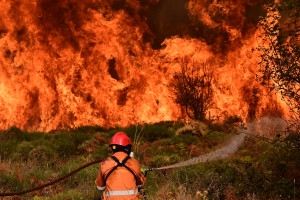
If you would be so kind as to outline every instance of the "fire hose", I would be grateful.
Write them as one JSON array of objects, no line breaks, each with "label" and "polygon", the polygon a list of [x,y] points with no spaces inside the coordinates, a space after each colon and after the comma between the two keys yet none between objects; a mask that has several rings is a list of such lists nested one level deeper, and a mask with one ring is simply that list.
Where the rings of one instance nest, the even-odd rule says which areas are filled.
[{"label": "fire hose", "polygon": [[[202,155],[198,157],[174,164],[156,168],[153,168],[145,169],[145,175],[146,177],[148,171],[162,170],[181,167],[186,166],[192,165],[200,163],[209,162],[216,160],[222,159],[232,154],[237,151],[239,147],[243,142],[246,134],[245,133],[241,133],[241,134],[235,136],[231,138],[229,144],[221,148],[206,154]],[[10,196],[21,195],[35,191],[49,186],[59,182],[68,177],[73,175],[74,174],[91,165],[99,163],[104,159],[100,159],[86,164],[60,178],[54,180],[46,184],[27,190],[22,191],[20,192],[4,193],[0,193],[0,196]]]},{"label": "fire hose", "polygon": [[21,195],[35,191],[49,186],[59,182],[68,177],[73,175],[74,174],[91,165],[98,163],[99,163],[104,160],[103,159],[99,159],[92,162],[86,164],[69,173],[64,176],[54,180],[50,182],[43,185],[41,185],[37,187],[30,189],[18,192],[6,193],[0,193],[0,196],[10,196]]}]

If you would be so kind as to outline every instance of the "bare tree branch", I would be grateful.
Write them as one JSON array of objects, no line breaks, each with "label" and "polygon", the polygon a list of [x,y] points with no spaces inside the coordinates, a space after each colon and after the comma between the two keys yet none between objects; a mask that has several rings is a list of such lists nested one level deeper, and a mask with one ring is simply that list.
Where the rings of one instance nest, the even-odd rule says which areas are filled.
[{"label": "bare tree branch", "polygon": [[181,68],[179,72],[174,73],[172,81],[170,82],[168,86],[170,90],[174,96],[174,101],[180,105],[185,107],[186,114],[192,119],[199,120],[205,120],[206,115],[206,111],[212,106],[212,102],[213,92],[211,85],[212,77],[212,72],[208,70],[207,66],[203,63],[204,64],[199,64],[194,62],[191,64],[185,60],[180,61]]}]

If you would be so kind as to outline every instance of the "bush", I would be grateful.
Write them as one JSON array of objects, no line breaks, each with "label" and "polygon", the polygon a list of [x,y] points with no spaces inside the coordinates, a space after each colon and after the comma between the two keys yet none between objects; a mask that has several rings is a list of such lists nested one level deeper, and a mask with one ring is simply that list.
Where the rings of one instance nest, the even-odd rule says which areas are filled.
[{"label": "bush", "polygon": [[109,133],[104,134],[104,136],[110,139],[115,133],[120,132],[118,131],[124,132],[130,137],[133,142],[135,135],[136,132],[140,132],[141,129],[142,131],[141,133],[142,137],[142,141],[147,141],[152,142],[159,139],[164,138],[172,137],[174,134],[174,130],[172,130],[171,126],[170,128],[168,123],[159,123],[155,124],[146,124],[134,126],[132,126],[125,128],[117,128],[108,132]]},{"label": "bush", "polygon": [[197,192],[202,191],[208,191],[208,195],[209,199],[224,199],[225,195],[226,189],[228,186],[229,181],[223,178],[223,174],[220,174],[211,170],[212,166],[208,166],[203,164],[193,165],[195,166],[184,167],[173,170],[169,176],[172,180],[174,182],[178,184],[176,185],[183,185],[189,192],[190,193],[195,195]]},{"label": "bush", "polygon": [[43,146],[39,146],[34,149],[31,150],[28,156],[28,159],[33,162],[37,164],[38,165],[45,165],[51,163],[51,160],[52,162],[56,155],[56,154],[53,150],[48,147],[41,145]]},{"label": "bush", "polygon": [[16,152],[13,156],[14,159],[16,160],[27,161],[28,159],[28,158],[30,151],[35,147],[32,144],[26,141],[21,142],[17,147],[17,151]]},{"label": "bush", "polygon": [[71,137],[71,136],[64,132],[62,132],[55,135],[54,136],[55,141],[54,143],[56,150],[62,158],[63,157],[67,157],[71,155],[73,155],[77,153],[77,149],[75,144]]},{"label": "bush", "polygon": [[143,134],[145,141],[153,142],[154,141],[163,138],[167,138],[172,137],[175,133],[167,126],[162,124],[156,125],[149,124],[145,124],[145,126],[143,130]]},{"label": "bush", "polygon": [[171,154],[169,155],[157,155],[153,156],[152,163],[151,161],[151,166],[155,167],[159,167],[172,164],[179,162],[181,160],[179,156],[176,154]]},{"label": "bush", "polygon": [[[99,164],[95,164],[93,165],[88,167],[80,171],[69,178],[64,182],[64,186],[66,186],[69,188],[73,188],[77,187],[82,183],[92,183],[94,187],[94,182],[97,176],[99,168]],[[60,169],[59,173],[59,177],[61,177],[71,172],[72,171],[77,169],[90,161],[90,160],[84,158],[84,157],[80,157],[71,160],[63,165],[62,169]]]},{"label": "bush", "polygon": [[18,145],[18,141],[17,141],[14,139],[4,142],[1,142],[0,145],[0,157],[4,158],[8,158],[9,157],[16,152],[16,146]]},{"label": "bush", "polygon": [[72,133],[71,134],[71,138],[72,140],[76,146],[76,147],[78,146],[87,140],[90,139],[90,136],[83,132],[74,132]]},{"label": "bush", "polygon": [[55,143],[52,139],[52,138],[47,139],[43,137],[44,138],[41,138],[30,141],[30,143],[34,145],[34,146],[38,146],[42,145],[47,146],[53,148],[54,148],[55,144],[53,143]]},{"label": "bush", "polygon": [[224,134],[224,132],[212,131],[214,132],[209,132],[211,133],[207,134],[207,138],[208,137],[210,141],[212,141],[216,143],[225,141],[228,136],[229,135]]},{"label": "bush", "polygon": [[2,190],[22,191],[26,186],[27,188],[28,183],[25,182],[15,170],[12,174],[7,174],[0,172],[0,185]]},{"label": "bush", "polygon": [[[33,197],[33,200],[72,200],[77,200],[88,199],[87,197],[91,196],[75,189],[73,189],[68,191],[59,193],[54,195],[50,197],[36,196]],[[91,197],[89,198],[93,199]]]},{"label": "bush", "polygon": [[141,142],[146,142],[144,141],[152,142],[159,139],[165,138],[169,138],[173,136],[174,136],[176,130],[180,127],[184,126],[184,122],[179,122],[165,121],[167,122],[163,122],[152,124],[139,124],[131,126],[124,128],[119,127],[102,134],[104,136],[109,139],[116,133],[122,131],[120,132],[124,132],[132,139],[130,140],[134,141],[136,134],[141,132]]},{"label": "bush", "polygon": [[187,144],[189,145],[194,144],[198,144],[199,140],[197,136],[192,135],[188,134],[186,134],[184,135],[175,136],[174,138],[174,142],[175,140],[177,144],[182,142]]},{"label": "bush", "polygon": [[209,123],[208,126],[210,130],[215,131],[229,133],[234,133],[236,131],[235,129],[243,125],[242,120],[240,117],[236,116],[228,116],[223,122],[219,123]]},{"label": "bush", "polygon": [[15,127],[11,127],[10,129],[6,131],[2,131],[0,134],[0,141],[8,141],[13,139],[18,140],[23,140],[24,136],[24,132],[19,129],[20,128]]},{"label": "bush", "polygon": [[108,144],[103,144],[105,145],[98,146],[94,151],[92,155],[93,158],[96,159],[105,158],[109,156],[110,153],[111,155],[112,151]]},{"label": "bush", "polygon": [[71,130],[73,132],[81,132],[87,135],[92,134],[96,132],[104,132],[108,130],[104,128],[99,126],[82,126]]},{"label": "bush", "polygon": [[210,171],[210,167],[208,167],[204,164],[199,164],[186,167],[176,168],[170,170],[162,171],[157,171],[149,172],[147,183],[145,186],[146,191],[149,194],[148,199],[187,199],[185,200],[200,199],[204,200],[211,199],[225,199],[226,188],[228,187],[228,182],[222,178],[220,174]]},{"label": "bush", "polygon": [[[188,200],[195,199],[250,199],[249,193],[252,199],[292,199],[294,192],[294,178],[296,182],[295,197],[299,196],[298,176],[300,165],[299,153],[294,146],[296,141],[287,146],[282,137],[278,140],[265,142],[254,137],[246,137],[244,144],[238,152],[229,158],[218,161],[193,165],[192,166],[148,172],[146,188],[148,199],[184,199]],[[76,132],[74,136],[66,132],[59,132],[55,135],[23,132],[21,137],[17,138],[13,137],[5,142],[0,142],[0,158],[10,158],[13,154],[14,160],[9,159],[6,164],[4,159],[0,165],[0,191],[6,190],[17,191],[34,187],[38,184],[47,182],[55,178],[60,177],[87,163],[92,159],[107,158],[112,152],[106,138],[110,139],[113,134],[119,131],[123,131],[130,134],[134,134],[137,126],[131,126],[85,136],[85,132]],[[200,137],[191,134],[179,135],[174,134],[174,129],[169,122],[154,124],[145,124],[143,131],[144,137],[139,152],[141,164],[147,167],[159,167],[180,162],[192,156],[190,149],[195,146],[201,154],[207,150],[203,147],[199,148],[200,144],[217,143],[223,142],[230,135],[221,131],[208,130],[206,135]],[[34,197],[34,199],[90,199],[101,196],[94,187],[94,183],[98,170],[99,165],[95,164],[70,177],[60,184],[63,188],[63,192],[55,186],[43,193],[44,197]],[[78,151],[78,147],[89,150],[90,155],[80,154],[84,151]],[[31,163],[22,162],[26,155]],[[18,177],[17,170],[22,171],[23,175]],[[297,140],[296,136],[285,139]],[[160,134],[166,130],[166,135]],[[45,166],[48,162],[52,165]],[[69,192],[74,190],[74,195]],[[139,131],[142,126],[138,125]],[[207,190],[208,194],[204,195]]]},{"label": "bush", "polygon": [[51,137],[52,136],[46,133],[40,132],[30,132],[32,133],[25,132],[24,135],[24,140],[29,141],[33,141],[41,139],[48,140],[50,140]]}]

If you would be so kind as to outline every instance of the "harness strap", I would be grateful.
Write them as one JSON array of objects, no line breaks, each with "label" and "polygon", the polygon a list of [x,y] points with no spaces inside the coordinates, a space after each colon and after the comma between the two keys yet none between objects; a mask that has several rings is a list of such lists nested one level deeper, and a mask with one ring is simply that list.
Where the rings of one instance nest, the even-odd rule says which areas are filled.
[{"label": "harness strap", "polygon": [[135,176],[136,183],[137,185],[137,177],[136,175],[131,168],[130,168],[126,165],[125,165],[127,161],[132,157],[128,156],[120,163],[120,162],[115,156],[111,156],[111,157],[117,164],[116,166],[112,168],[112,169],[107,175],[105,178],[104,183],[106,186],[106,182],[108,178],[112,173],[114,171],[120,166],[123,166],[124,167],[133,174],[134,178]]}]

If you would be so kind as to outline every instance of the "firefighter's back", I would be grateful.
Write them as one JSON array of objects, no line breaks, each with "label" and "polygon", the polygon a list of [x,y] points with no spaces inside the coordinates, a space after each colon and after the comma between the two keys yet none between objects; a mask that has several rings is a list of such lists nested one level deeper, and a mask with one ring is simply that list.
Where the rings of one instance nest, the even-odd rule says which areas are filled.
[{"label": "firefighter's back", "polygon": [[139,173],[140,167],[139,163],[133,158],[128,158],[126,153],[122,152],[118,152],[113,155],[121,164],[126,158],[128,159],[125,165],[128,167],[122,166],[115,167],[118,163],[111,157],[105,160],[101,165],[101,171],[102,171],[106,181],[106,188],[104,192],[104,199],[111,200],[135,200],[140,198],[140,194],[139,196],[136,177]]}]

